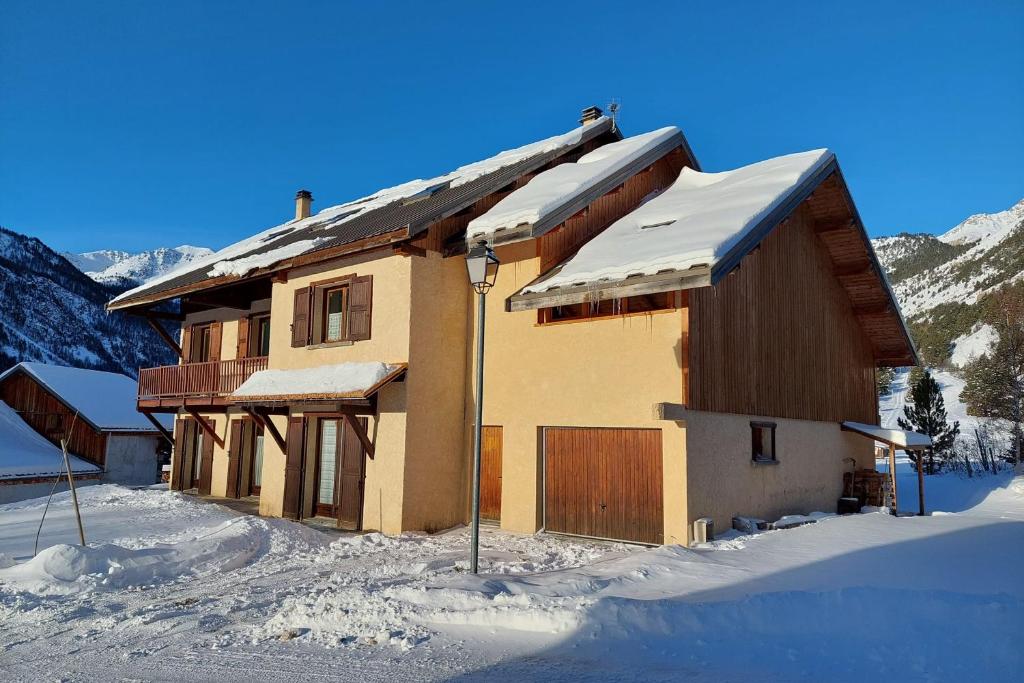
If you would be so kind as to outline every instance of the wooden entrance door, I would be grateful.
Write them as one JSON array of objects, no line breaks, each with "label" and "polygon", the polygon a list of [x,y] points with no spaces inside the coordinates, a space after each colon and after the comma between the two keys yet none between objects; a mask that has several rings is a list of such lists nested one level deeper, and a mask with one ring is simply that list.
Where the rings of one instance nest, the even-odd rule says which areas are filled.
[{"label": "wooden entrance door", "polygon": [[[314,502],[316,514],[336,518],[339,528],[355,530],[360,528],[361,518],[364,468],[364,451],[361,443],[344,419],[331,417],[319,419],[315,498]],[[363,425],[365,430],[366,418],[358,418]]]},{"label": "wooden entrance door", "polygon": [[213,455],[214,440],[196,423],[196,428],[198,436],[199,445],[197,456],[200,463],[197,489],[200,495],[210,495],[212,487]]},{"label": "wooden entrance door", "polygon": [[492,521],[500,521],[501,511],[502,477],[502,426],[483,426],[481,437],[480,504],[480,513],[481,519]]},{"label": "wooden entrance door", "polygon": [[551,532],[654,544],[663,543],[662,433],[656,429],[577,428],[546,427],[543,439],[545,467],[544,506],[545,528]]}]

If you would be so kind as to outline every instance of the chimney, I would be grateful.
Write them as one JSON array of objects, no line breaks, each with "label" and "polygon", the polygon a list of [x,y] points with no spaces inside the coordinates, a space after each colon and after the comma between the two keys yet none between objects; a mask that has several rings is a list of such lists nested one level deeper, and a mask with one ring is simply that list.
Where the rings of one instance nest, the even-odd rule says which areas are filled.
[{"label": "chimney", "polygon": [[603,115],[603,111],[598,106],[591,106],[583,109],[579,122],[585,126],[593,123],[599,119]]},{"label": "chimney", "polygon": [[311,192],[303,189],[298,191],[295,196],[296,206],[295,219],[300,220],[309,217],[311,214],[311,206],[313,199]]}]

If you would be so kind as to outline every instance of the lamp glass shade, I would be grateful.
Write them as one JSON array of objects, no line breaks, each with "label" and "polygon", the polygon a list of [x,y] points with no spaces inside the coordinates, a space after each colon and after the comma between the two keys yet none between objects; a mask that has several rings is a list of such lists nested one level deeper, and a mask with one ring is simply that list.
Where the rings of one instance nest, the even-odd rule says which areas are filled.
[{"label": "lamp glass shade", "polygon": [[490,288],[496,280],[499,261],[492,250],[482,241],[469,250],[466,257],[468,275],[471,285],[475,288]]}]

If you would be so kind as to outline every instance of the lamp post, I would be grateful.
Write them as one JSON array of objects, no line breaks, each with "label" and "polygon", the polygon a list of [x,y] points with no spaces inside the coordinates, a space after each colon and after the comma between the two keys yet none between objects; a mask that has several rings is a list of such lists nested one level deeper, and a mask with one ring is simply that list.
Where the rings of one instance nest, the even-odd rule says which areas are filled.
[{"label": "lamp post", "polygon": [[478,317],[476,367],[476,409],[474,429],[474,455],[471,542],[471,570],[475,575],[478,571],[480,484],[482,423],[485,305],[487,292],[495,283],[499,264],[499,260],[485,241],[479,241],[466,255],[467,269],[471,285],[478,296]]}]

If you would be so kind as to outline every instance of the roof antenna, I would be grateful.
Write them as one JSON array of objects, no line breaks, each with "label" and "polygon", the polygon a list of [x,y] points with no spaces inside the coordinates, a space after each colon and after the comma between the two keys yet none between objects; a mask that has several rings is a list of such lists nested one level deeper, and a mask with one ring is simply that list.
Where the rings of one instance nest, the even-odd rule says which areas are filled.
[{"label": "roof antenna", "polygon": [[610,113],[612,122],[611,129],[614,133],[618,130],[617,123],[617,117],[620,106],[620,101],[616,98],[612,98],[608,105],[608,109]]}]

